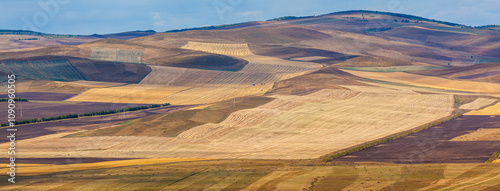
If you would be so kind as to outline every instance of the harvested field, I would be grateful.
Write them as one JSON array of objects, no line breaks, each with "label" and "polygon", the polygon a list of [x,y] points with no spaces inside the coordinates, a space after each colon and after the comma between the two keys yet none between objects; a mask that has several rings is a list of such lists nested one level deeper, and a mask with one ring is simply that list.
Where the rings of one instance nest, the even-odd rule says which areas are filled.
[{"label": "harvested field", "polygon": [[100,129],[82,132],[70,135],[72,137],[97,136],[139,136],[162,137],[176,137],[181,133],[191,128],[207,123],[219,123],[223,121],[234,112],[245,109],[254,108],[269,102],[274,98],[262,97],[244,97],[242,98],[215,103],[209,106],[205,106],[201,109],[192,108],[188,110],[184,111],[149,116],[144,118],[125,122],[121,124]]},{"label": "harvested field", "polygon": [[[220,124],[208,124],[196,127],[182,133],[172,140],[159,141],[129,138],[114,145],[109,144],[111,139],[122,140],[115,136],[94,138],[102,141],[93,141],[86,137],[61,139],[39,140],[23,146],[24,157],[48,158],[64,153],[72,156],[85,157],[95,156],[124,158],[125,156],[134,158],[142,156],[165,158],[188,156],[198,158],[266,158],[294,159],[319,157],[333,151],[343,149],[414,128],[427,122],[441,118],[450,114],[452,110],[453,100],[452,96],[431,94],[399,94],[361,93],[357,95],[353,91],[343,90],[331,90],[318,92],[307,96],[291,96],[281,98],[254,109],[238,111],[232,114]],[[53,145],[67,145],[64,151],[48,151],[41,152],[38,146],[41,141],[49,142]],[[77,145],[72,146],[68,143],[93,142],[93,148],[103,148],[103,150],[95,150]],[[332,143],[325,146],[325,142]]]},{"label": "harvested field", "polygon": [[[472,187],[476,190],[493,190],[499,186],[500,177],[496,171],[500,166],[496,163],[470,164],[414,164],[410,165],[375,163],[340,163],[328,164],[311,161],[257,160],[207,160],[152,163],[153,160],[143,160],[147,165],[136,164],[139,160],[134,160],[134,165],[99,169],[70,171],[34,176],[23,176],[21,181],[15,184],[10,184],[6,181],[0,183],[4,190],[30,190],[55,189],[74,190],[78,189],[89,190],[95,190],[99,189],[114,190],[126,189],[131,190],[144,190],[145,186],[150,189],[155,190],[260,190],[337,190],[435,190],[441,189],[452,190],[468,190]],[[66,169],[54,165],[54,170]]]},{"label": "harvested field", "polygon": [[[134,107],[139,106],[145,106],[141,104],[106,103],[84,102],[77,103],[67,102],[33,102],[16,102],[16,120],[28,120],[36,118],[54,117],[59,116],[71,114],[79,114],[102,111],[113,110],[124,108]],[[8,118],[7,117],[8,113],[0,113],[0,123],[6,123]],[[8,102],[0,102],[0,107],[4,107],[7,108]],[[22,116],[21,113],[21,108],[22,110]]]},{"label": "harvested field", "polygon": [[[24,166],[41,166],[49,164],[56,165],[72,164],[89,163],[93,163],[109,161],[111,161],[130,160],[130,158],[78,158],[16,158],[16,162]],[[9,159],[5,158],[6,159],[0,159],[0,164],[7,164],[10,162]]]},{"label": "harvested field", "polygon": [[190,42],[181,48],[186,49],[201,51],[218,54],[224,55],[235,56],[240,56],[253,55],[248,46],[248,44],[232,44],[214,43],[210,43],[194,42]]},{"label": "harvested field", "polygon": [[264,85],[256,84],[254,87],[250,82],[248,85],[228,84],[207,84],[201,87],[197,87],[182,91],[169,96],[161,100],[160,102],[170,103],[174,105],[185,104],[201,104],[212,103],[232,99],[238,97],[253,95],[262,95],[272,88],[272,84],[267,83]]},{"label": "harvested field", "polygon": [[489,72],[486,72],[472,75],[457,77],[457,79],[471,79],[484,78],[497,75],[500,75],[500,71],[493,71]]},{"label": "harvested field", "polygon": [[473,111],[471,111],[463,115],[500,115],[500,102],[492,106],[484,108],[484,109]]},{"label": "harvested field", "polygon": [[352,74],[360,77],[396,83],[427,87],[450,90],[462,91],[479,93],[492,94],[500,94],[500,84],[460,80],[454,80],[436,77],[419,75],[400,72],[385,73],[379,72],[369,72],[346,70],[342,70]]},{"label": "harvested field", "polygon": [[489,128],[485,129],[481,128],[477,130],[472,132],[471,133],[456,137],[450,140],[451,141],[500,141],[500,129],[498,128]]},{"label": "harvested field", "polygon": [[72,80],[81,80],[85,79],[83,75],[66,60],[43,60],[21,61],[16,60],[8,61],[9,60],[0,62],[0,70],[7,73],[11,74],[15,74],[20,78],[36,79],[45,80],[65,81]]},{"label": "harvested field", "polygon": [[[20,93],[16,93],[16,97],[20,98],[24,98],[29,100],[32,101],[62,101],[70,98],[78,94],[53,93],[43,92],[22,92]],[[0,98],[8,98],[8,94],[0,94]]]},{"label": "harvested field", "polygon": [[412,71],[425,70],[440,69],[445,67],[433,66],[397,66],[395,67],[342,67],[341,69],[353,70],[358,71],[377,72],[401,72]]},{"label": "harvested field", "polygon": [[[113,125],[122,122],[145,117],[158,114],[163,114],[171,112],[175,112],[189,108],[193,106],[173,106],[171,107],[164,107],[125,113],[111,115],[87,117],[57,121],[40,123],[30,124],[19,126],[15,126],[21,134],[17,135],[16,138],[20,140],[26,140],[43,136],[53,136],[48,138],[50,139],[57,138],[68,134],[68,132],[73,133],[79,131],[96,129]],[[6,137],[8,132],[3,130],[0,133],[0,137]],[[56,155],[48,155],[51,157],[37,157],[40,158],[52,158]],[[46,142],[47,138],[43,138],[41,142]],[[5,139],[2,139],[2,142],[9,142]],[[60,156],[64,156],[67,157],[67,153]],[[58,145],[54,142],[54,146]],[[89,143],[80,143],[81,144],[87,144]],[[25,157],[26,158],[34,158],[32,157]],[[92,158],[91,156],[86,158]]]},{"label": "harvested field", "polygon": [[115,62],[134,63],[139,64],[143,63],[143,60],[144,50],[124,50],[116,49],[96,48],[92,48],[92,52],[90,58],[91,59],[95,60],[110,61]]},{"label": "harvested field", "polygon": [[491,104],[499,100],[493,99],[483,98],[479,98],[471,102],[466,104],[459,107],[459,109],[472,110],[476,110]]},{"label": "harvested field", "polygon": [[[129,160],[109,161],[93,163],[81,163],[77,164],[57,165],[41,165],[19,168],[17,174],[24,176],[32,176],[36,175],[49,174],[66,171],[72,171],[85,170],[98,169],[119,167],[128,166],[141,165],[156,164],[160,164],[180,162],[199,161],[205,159],[193,159],[172,158],[168,159],[135,159]],[[2,170],[6,170],[4,167]]]},{"label": "harvested field", "polygon": [[500,117],[492,118],[488,116],[463,116],[420,132],[360,151],[334,160],[335,161],[372,162],[407,163],[413,164],[416,163],[482,163],[489,159],[500,147],[500,140],[490,141],[479,140],[475,141],[450,141],[457,137],[466,135],[479,129],[498,129],[500,126]]},{"label": "harvested field", "polygon": [[178,92],[189,89],[191,87],[175,86],[161,86],[136,85],[132,84],[132,85],[121,86],[117,87],[103,88],[94,88],[87,91],[77,96],[71,98],[65,101],[95,102],[125,103],[132,103],[153,104],[166,103],[168,102],[161,102],[167,97]]},{"label": "harvested field", "polygon": [[159,66],[149,66],[152,68],[152,72],[141,81],[140,84],[149,84],[167,86],[181,86],[198,87],[203,85],[210,81],[217,76],[223,72],[217,71],[203,70],[171,67]]}]

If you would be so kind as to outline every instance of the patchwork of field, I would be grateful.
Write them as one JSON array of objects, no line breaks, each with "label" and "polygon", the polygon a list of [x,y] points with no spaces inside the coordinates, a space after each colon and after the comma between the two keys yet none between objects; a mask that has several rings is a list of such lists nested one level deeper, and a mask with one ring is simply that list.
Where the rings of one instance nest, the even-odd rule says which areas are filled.
[{"label": "patchwork of field", "polygon": [[90,59],[96,60],[109,61],[120,62],[131,63],[135,63],[139,64],[143,63],[144,50],[124,50],[116,49],[96,48],[92,48]]},{"label": "patchwork of field", "polygon": [[11,74],[16,74],[20,78],[38,79],[45,80],[63,81],[72,80],[81,80],[85,79],[80,72],[76,69],[66,60],[42,60],[40,61],[4,61],[0,63],[0,71],[2,71]]},{"label": "patchwork of field", "polygon": [[[85,131],[107,127],[131,120],[147,117],[152,115],[165,114],[187,109],[193,106],[173,106],[169,107],[163,107],[131,112],[107,115],[88,117],[84,117],[73,119],[69,119],[57,121],[39,123],[16,126],[19,132],[24,132],[16,135],[16,139],[26,141],[25,143],[16,142],[17,145],[29,146],[27,145],[36,146],[35,142],[39,141],[47,144],[54,143],[53,147],[61,146],[54,142],[49,142],[55,139],[80,131]],[[53,153],[42,157],[33,157],[36,158],[41,158],[68,157],[67,153],[59,155],[54,155]],[[111,107],[106,109],[118,109],[123,108],[124,105],[118,104],[111,104]],[[94,142],[81,142],[77,141],[72,144],[81,145],[87,145]],[[8,136],[8,131],[0,131],[0,136],[4,137]],[[130,104],[125,104],[126,107],[132,107],[138,105]],[[24,157],[18,155],[19,158],[34,158],[32,157]],[[4,138],[3,142],[8,142],[8,140]],[[1,145],[7,146],[7,143],[2,143]],[[96,158],[95,157],[85,157],[88,158]],[[6,156],[3,158],[10,158]]]},{"label": "patchwork of field", "polygon": [[497,132],[500,125],[500,118],[496,117],[482,116],[462,116],[455,119],[408,136],[375,146],[334,160],[335,161],[370,162],[409,163],[409,164],[420,163],[482,163],[487,161],[500,147],[500,141],[495,138],[496,134],[486,134],[483,132]]},{"label": "patchwork of field", "polygon": [[203,85],[210,81],[217,76],[223,72],[217,71],[206,70],[194,69],[183,68],[160,66],[152,66],[151,64],[152,72],[141,81],[140,84],[150,84],[166,86],[181,86],[198,87]]},{"label": "patchwork of field", "polygon": [[[323,90],[306,96],[276,95],[274,101],[256,108],[238,111],[232,114],[220,123],[210,123],[190,129],[173,138],[146,139],[138,137],[119,137],[115,136],[62,138],[54,137],[49,140],[45,139],[34,139],[29,143],[19,142],[24,145],[21,149],[24,157],[48,158],[64,154],[80,157],[100,156],[105,157],[134,157],[169,158],[173,157],[210,158],[293,159],[315,158],[336,151],[412,129],[427,123],[450,115],[453,110],[453,95],[405,93],[384,93],[356,92],[349,90]],[[66,145],[62,150],[49,145]],[[80,143],[94,143],[83,148]],[[43,145],[42,142],[51,142]]]},{"label": "patchwork of field", "polygon": [[365,78],[397,83],[404,84],[441,89],[460,91],[479,93],[483,93],[493,95],[500,95],[500,84],[481,82],[470,81],[460,80],[454,80],[436,77],[429,76],[425,76],[400,72],[385,73],[381,72],[366,72],[362,71],[342,70],[351,74]]},{"label": "patchwork of field", "polygon": [[[132,165],[124,165],[123,163],[111,164],[109,168],[105,167],[90,169],[90,167],[96,167],[100,164],[88,164],[88,170],[64,171],[69,167],[56,165],[46,171],[62,171],[51,174],[32,176],[22,176],[23,179],[15,184],[11,184],[6,181],[0,182],[3,190],[42,190],[58,189],[63,190],[170,190],[278,190],[282,191],[297,190],[437,190],[494,190],[499,187],[500,177],[496,170],[500,167],[498,163],[468,164],[411,164],[357,163],[340,163],[326,164],[313,161],[229,160],[205,160],[197,161],[189,159],[182,161],[174,162],[174,159],[159,159],[157,160],[132,160]],[[143,161],[149,165],[135,165],[137,163]],[[35,170],[35,166],[26,168]],[[3,174],[1,178],[8,178]]]},{"label": "patchwork of field", "polygon": [[253,55],[248,46],[248,44],[234,44],[214,43],[192,42],[190,40],[190,42],[181,48],[202,51],[212,53],[224,55],[235,56],[240,56]]},{"label": "patchwork of field", "polygon": [[167,97],[178,92],[189,89],[191,87],[175,86],[157,86],[153,85],[149,86],[145,85],[133,84],[129,85],[115,87],[105,88],[93,88],[65,101],[93,102],[100,102],[123,103],[142,103],[146,104],[159,103],[168,103],[166,102],[161,102]]}]

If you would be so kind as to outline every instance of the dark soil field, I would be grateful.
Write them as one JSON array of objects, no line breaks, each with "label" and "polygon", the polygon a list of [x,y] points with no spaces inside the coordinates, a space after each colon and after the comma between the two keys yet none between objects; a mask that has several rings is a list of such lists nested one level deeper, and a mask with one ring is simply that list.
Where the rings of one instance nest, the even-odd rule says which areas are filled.
[{"label": "dark soil field", "polygon": [[480,116],[463,116],[442,124],[411,135],[351,154],[347,156],[339,158],[333,161],[370,162],[407,163],[480,163],[487,161],[500,147],[500,141],[448,141],[454,138],[474,131],[480,128],[486,129],[491,128],[500,128],[500,117]]},{"label": "dark soil field", "polygon": [[[68,132],[72,132],[84,130],[91,130],[107,126],[114,125],[118,124],[118,123],[130,120],[147,117],[152,115],[161,114],[178,111],[192,107],[194,106],[174,106],[170,107],[163,107],[146,110],[110,115],[88,117],[84,117],[75,119],[71,119],[49,122],[30,124],[15,127],[19,130],[16,133],[16,139],[20,140],[24,140],[41,136],[58,133]],[[0,137],[5,137],[8,135],[8,131],[4,128],[5,129],[0,129]],[[0,142],[7,142],[7,138],[2,138]]]},{"label": "dark soil field", "polygon": [[[102,111],[113,110],[132,107],[141,106],[147,106],[147,104],[132,104],[110,103],[87,102],[73,103],[57,102],[53,103],[49,102],[16,102],[16,120],[27,120],[37,118],[53,117],[71,114],[79,114]],[[7,122],[7,117],[8,113],[4,112],[5,113],[0,113],[0,123],[4,123]],[[0,107],[7,108],[8,102],[0,102]]]}]

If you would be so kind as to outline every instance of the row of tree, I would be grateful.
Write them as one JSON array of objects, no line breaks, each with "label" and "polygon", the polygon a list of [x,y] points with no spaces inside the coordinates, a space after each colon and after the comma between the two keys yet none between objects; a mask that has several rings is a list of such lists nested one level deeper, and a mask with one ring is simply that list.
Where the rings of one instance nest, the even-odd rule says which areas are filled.
[{"label": "row of tree", "polygon": [[[15,121],[14,124],[17,125],[34,123],[52,121],[60,120],[65,119],[77,118],[85,116],[92,116],[103,115],[119,113],[131,111],[135,111],[153,108],[163,107],[172,105],[169,103],[165,103],[163,104],[156,104],[148,106],[141,106],[125,108],[114,110],[101,111],[97,112],[85,113],[79,115],[77,114],[71,114],[54,117],[42,118],[38,118],[27,120]],[[2,127],[9,126],[9,123],[2,123],[0,126]]]},{"label": "row of tree", "polygon": [[[16,101],[23,102],[27,102],[30,100],[23,98],[15,98],[12,100]],[[0,102],[8,102],[10,99],[11,98],[0,98]]]}]

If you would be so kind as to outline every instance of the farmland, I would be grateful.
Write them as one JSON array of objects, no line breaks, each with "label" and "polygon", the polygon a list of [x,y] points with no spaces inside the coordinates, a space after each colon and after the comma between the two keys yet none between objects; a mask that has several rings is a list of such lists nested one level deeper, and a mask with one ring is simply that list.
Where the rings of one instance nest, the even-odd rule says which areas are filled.
[{"label": "farmland", "polygon": [[417,86],[428,87],[439,89],[451,90],[471,92],[479,93],[483,93],[493,95],[498,95],[500,92],[500,84],[481,82],[454,80],[436,77],[411,74],[400,72],[385,73],[379,72],[365,72],[359,71],[345,70],[345,71],[358,76],[366,78],[384,81]]},{"label": "farmland", "polygon": [[[492,190],[499,186],[499,178],[494,169],[499,167],[499,163],[481,164],[410,164],[406,165],[363,163],[334,163],[325,165],[312,161],[300,161],[244,160],[222,160],[192,161],[169,163],[166,158],[163,164],[135,165],[115,166],[110,168],[69,171],[37,176],[25,177],[18,183],[9,185],[5,182],[0,183],[3,189],[8,190],[30,189],[34,187],[46,189],[79,189],[90,190],[94,189],[119,190],[126,186],[127,189],[172,190],[193,190],[197,189],[232,190],[268,190],[272,187],[276,190],[300,190],[304,189],[317,190],[360,190],[364,189],[381,190],[385,189],[390,190],[421,189],[425,190],[448,189],[468,189],[472,187],[477,190]],[[64,170],[63,166],[53,166],[53,170]],[[480,183],[477,177],[482,177]]]},{"label": "farmland", "polygon": [[[94,35],[55,40],[22,35],[0,36],[0,73],[3,77],[0,98],[8,98],[6,76],[10,73],[16,73],[16,96],[30,101],[16,101],[15,115],[17,122],[34,118],[61,119],[53,121],[37,120],[33,123],[16,125],[16,184],[0,181],[1,190],[413,190],[497,190],[500,186],[499,164],[500,134],[500,56],[500,32],[492,27],[472,27],[408,15],[370,11],[348,11],[309,17],[285,17],[269,20],[160,32],[140,31],[103,35]],[[0,130],[0,148],[10,148],[8,127]],[[0,170],[7,171],[8,152],[0,152]],[[154,105],[139,111],[119,109]],[[0,123],[6,122],[8,112],[0,113]],[[0,107],[7,108],[9,102],[1,102]],[[0,178],[9,178],[1,173]]]},{"label": "farmland", "polygon": [[143,59],[144,51],[140,50],[123,50],[113,49],[97,48],[93,48],[91,54],[90,59],[106,61],[122,62],[129,63],[143,64]]},{"label": "farmland", "polygon": [[64,60],[46,60],[42,61],[2,61],[0,64],[0,70],[7,73],[11,73],[18,74],[19,78],[25,78],[45,80],[65,81],[70,80],[83,80],[84,78],[80,72],[71,65],[68,61]]},{"label": "farmland", "polygon": [[[500,141],[494,139],[486,140],[483,138],[470,138],[464,139],[464,137],[473,137],[477,136],[478,132],[485,131],[491,132],[499,128],[498,117],[492,118],[488,116],[463,116],[406,137],[389,142],[340,158],[334,161],[378,162],[403,163],[479,163],[487,161],[500,147]],[[468,133],[476,131],[476,133]],[[478,130],[481,128],[485,130]]]},{"label": "farmland", "polygon": [[185,49],[188,49],[201,51],[218,54],[234,56],[240,56],[253,55],[253,54],[249,49],[248,44],[232,44],[212,43],[190,42],[186,45],[182,47]]},{"label": "farmland", "polygon": [[154,103],[168,103],[161,101],[170,95],[171,95],[184,90],[189,89],[189,87],[177,86],[171,86],[167,87],[157,86],[136,85],[132,84],[132,85],[104,88],[94,88],[87,91],[81,94],[71,98],[65,101],[93,102],[96,101],[101,102],[124,103],[141,103],[145,104]]}]

